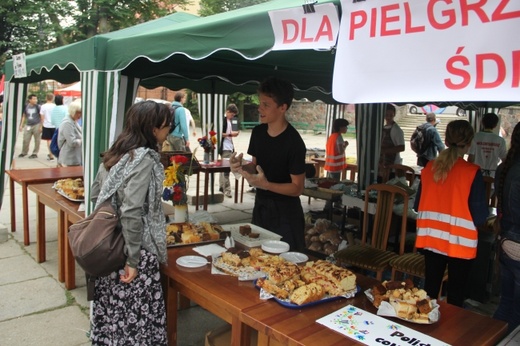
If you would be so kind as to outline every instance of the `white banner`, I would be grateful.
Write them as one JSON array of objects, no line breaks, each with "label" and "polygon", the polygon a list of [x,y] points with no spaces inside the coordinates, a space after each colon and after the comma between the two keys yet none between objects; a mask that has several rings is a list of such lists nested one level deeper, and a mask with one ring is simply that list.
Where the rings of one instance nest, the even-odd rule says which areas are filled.
[{"label": "white banner", "polygon": [[26,60],[25,53],[20,53],[22,54],[13,55],[13,63],[14,77],[17,78],[23,78],[27,76],[26,67]]},{"label": "white banner", "polygon": [[337,10],[333,3],[314,5],[315,12],[305,14],[302,6],[283,10],[269,11],[269,14],[275,38],[274,50],[318,49],[330,49],[335,46],[339,29],[339,19]]},{"label": "white banner", "polygon": [[520,11],[520,0],[420,0],[364,1],[355,3],[351,0],[342,0],[342,16],[333,79],[333,97],[339,102],[352,103],[435,101],[520,101]]}]

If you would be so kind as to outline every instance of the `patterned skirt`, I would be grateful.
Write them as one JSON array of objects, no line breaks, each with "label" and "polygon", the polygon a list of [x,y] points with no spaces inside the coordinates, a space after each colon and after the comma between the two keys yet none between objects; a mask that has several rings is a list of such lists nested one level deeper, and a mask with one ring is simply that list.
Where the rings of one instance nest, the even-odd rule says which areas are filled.
[{"label": "patterned skirt", "polygon": [[141,249],[141,257],[138,267],[138,275],[130,284],[122,283],[119,277],[119,273],[115,272],[105,277],[97,278],[95,284],[95,292],[91,325],[91,340],[93,345],[127,346],[127,345],[154,346],[167,345],[166,328],[166,316],[165,305],[160,278],[159,265],[156,255]]}]

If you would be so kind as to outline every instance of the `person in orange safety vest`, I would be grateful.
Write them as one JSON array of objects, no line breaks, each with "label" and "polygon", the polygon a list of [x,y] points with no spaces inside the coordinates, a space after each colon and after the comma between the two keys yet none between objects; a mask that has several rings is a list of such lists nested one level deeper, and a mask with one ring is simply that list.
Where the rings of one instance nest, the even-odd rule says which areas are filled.
[{"label": "person in orange safety vest", "polygon": [[326,145],[326,155],[324,168],[328,173],[328,177],[336,180],[340,180],[341,172],[347,168],[345,157],[345,150],[349,143],[343,139],[342,134],[347,132],[347,130],[349,123],[346,119],[340,118],[342,119],[335,119],[333,123],[331,134],[328,139]]},{"label": "person in orange safety vest", "polygon": [[446,130],[445,142],[448,149],[441,152],[435,160],[429,162],[421,173],[421,182],[415,199],[415,208],[418,212],[416,247],[425,255],[425,289],[430,297],[437,297],[441,286],[443,276],[447,265],[448,271],[447,303],[462,307],[464,302],[464,293],[472,264],[477,252],[478,235],[477,226],[484,224],[488,215],[488,209],[485,193],[485,187],[479,166],[468,162],[463,159],[470,147],[474,134],[473,127],[465,120],[456,120],[449,123]]}]

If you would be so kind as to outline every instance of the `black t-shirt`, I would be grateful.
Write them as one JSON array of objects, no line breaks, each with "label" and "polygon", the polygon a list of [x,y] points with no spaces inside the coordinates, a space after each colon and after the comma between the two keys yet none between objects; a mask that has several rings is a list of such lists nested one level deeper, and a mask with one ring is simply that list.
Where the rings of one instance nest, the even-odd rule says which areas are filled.
[{"label": "black t-shirt", "polygon": [[[255,127],[252,132],[248,150],[248,154],[256,158],[258,166],[259,164],[264,172],[268,181],[275,183],[291,183],[291,175],[305,174],[305,161],[306,149],[305,144],[299,133],[292,125],[288,124],[286,130],[276,137],[272,137],[267,133],[268,128],[268,124],[262,124]],[[269,191],[258,189],[256,195],[278,199],[287,198],[293,198]]]}]

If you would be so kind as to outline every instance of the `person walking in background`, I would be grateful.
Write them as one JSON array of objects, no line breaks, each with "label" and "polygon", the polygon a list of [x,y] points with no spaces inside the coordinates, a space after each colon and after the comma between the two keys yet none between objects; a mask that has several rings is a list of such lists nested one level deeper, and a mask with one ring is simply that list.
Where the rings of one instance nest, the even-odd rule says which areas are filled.
[{"label": "person walking in background", "polygon": [[61,95],[56,95],[54,101],[56,106],[53,109],[51,113],[51,124],[56,128],[54,129],[59,129],[61,123],[66,116],[68,116],[68,110],[67,106],[63,104],[63,96]]},{"label": "person walking in background", "polygon": [[[231,171],[244,177],[250,185],[256,187],[255,203],[253,208],[252,223],[281,235],[283,241],[287,242],[293,251],[303,251],[305,246],[304,241],[304,232],[305,224],[303,211],[300,198],[304,188],[306,146],[299,133],[286,119],[286,113],[293,101],[294,91],[291,83],[274,77],[269,77],[261,83],[258,90],[259,100],[260,125],[256,126],[252,131],[247,153],[252,156],[252,161],[246,169],[241,166],[243,153],[237,156],[234,152],[230,160]],[[257,173],[251,173],[256,168]]]},{"label": "person walking in background", "polygon": [[426,136],[425,141],[427,141],[426,149],[420,154],[417,154],[417,165],[422,167],[426,166],[427,162],[436,158],[439,152],[445,149],[445,146],[441,139],[438,131],[436,125],[441,122],[436,118],[436,114],[432,112],[426,114],[426,123],[422,125],[426,128]]},{"label": "person walking in background", "polygon": [[34,137],[34,146],[32,155],[28,158],[36,158],[40,147],[42,127],[42,123],[43,123],[39,105],[37,104],[38,100],[35,94],[28,95],[28,102],[25,106],[20,124],[19,131],[23,133],[23,138],[22,153],[17,157],[22,158],[27,156],[31,139]]},{"label": "person walking in background", "polygon": [[196,125],[191,113],[191,112],[188,108],[184,107],[184,109],[186,117],[186,121],[188,125],[188,127],[192,126],[192,135],[196,138],[197,135],[196,130]]},{"label": "person walking in background", "polygon": [[[92,345],[149,345],[160,346],[167,345],[165,303],[161,283],[159,263],[167,263],[166,235],[165,230],[166,225],[161,195],[163,190],[164,170],[157,151],[166,139],[170,128],[172,116],[168,107],[153,101],[142,101],[131,106],[126,115],[125,127],[112,146],[102,155],[102,163],[91,189],[93,201],[103,202],[114,192],[113,202],[120,217],[120,224],[125,243],[125,253],[128,257],[124,268],[109,275],[95,279],[91,335]],[[117,188],[117,181],[124,182]]]},{"label": "person walking in background", "polygon": [[345,156],[345,151],[349,143],[343,139],[342,134],[347,132],[349,122],[345,119],[335,119],[332,126],[331,134],[327,140],[326,147],[326,155],[324,168],[327,172],[328,177],[338,181],[340,180],[342,171],[347,168]]},{"label": "person walking in background", "polygon": [[500,264],[500,299],[498,307],[493,316],[496,319],[502,320],[508,323],[508,330],[511,332],[520,325],[520,212],[520,122],[514,128],[511,139],[511,146],[503,162],[498,168],[496,172],[495,183],[497,195],[497,213],[500,226],[499,238],[500,242],[499,258]]},{"label": "person walking in background", "polygon": [[[219,152],[222,159],[230,158],[235,150],[233,142],[233,137],[239,136],[239,131],[233,131],[232,123],[232,119],[238,115],[238,107],[234,104],[229,104],[226,109],[225,116],[225,120],[223,123],[222,136],[222,140],[219,148]],[[220,173],[220,191],[224,193],[226,197],[231,198],[231,189],[229,177],[230,176],[230,172]]]},{"label": "person walking in background", "polygon": [[174,97],[174,102],[172,102],[172,108],[174,108],[174,128],[172,132],[168,135],[167,140],[169,146],[169,150],[174,151],[189,151],[189,133],[188,124],[186,120],[185,108],[183,107],[182,102],[185,97],[185,91],[177,91]]},{"label": "person walking in background", "polygon": [[385,112],[385,124],[382,131],[381,148],[379,163],[379,179],[385,175],[384,171],[388,165],[395,164],[401,164],[402,160],[399,153],[405,151],[405,143],[403,130],[400,127],[394,120],[396,114],[396,110],[395,106],[391,104],[387,104]]},{"label": "person walking in background", "polygon": [[418,212],[416,246],[425,255],[425,289],[430,297],[437,297],[441,286],[443,276],[447,266],[449,279],[447,289],[447,303],[462,307],[464,300],[464,294],[472,263],[476,256],[477,250],[478,234],[477,227],[485,223],[488,215],[488,208],[482,175],[478,166],[462,159],[469,149],[475,132],[468,121],[462,120],[456,120],[449,123],[446,130],[446,142],[448,149],[442,151],[438,157],[428,163],[421,173],[421,181],[416,196],[414,209]]},{"label": "person walking in background", "polygon": [[60,149],[58,160],[58,166],[79,166],[83,164],[82,157],[82,130],[77,121],[82,117],[81,101],[77,100],[69,105],[68,109],[69,115],[64,118],[59,128],[58,137],[58,145]]},{"label": "person walking in background", "polygon": [[51,152],[50,147],[50,143],[55,130],[56,129],[54,125],[52,125],[51,119],[51,115],[53,110],[56,106],[54,102],[54,94],[50,93],[46,95],[46,103],[41,106],[40,112],[43,119],[43,128],[42,132],[41,139],[46,140],[49,154],[47,156],[47,160],[52,161],[55,159]]},{"label": "person walking in background", "polygon": [[484,176],[495,177],[495,172],[500,160],[504,161],[506,157],[507,153],[506,143],[504,139],[497,134],[493,133],[493,130],[497,127],[499,120],[498,116],[494,113],[485,113],[482,118],[482,122],[483,130],[476,134],[468,153],[468,161],[479,165]]}]

